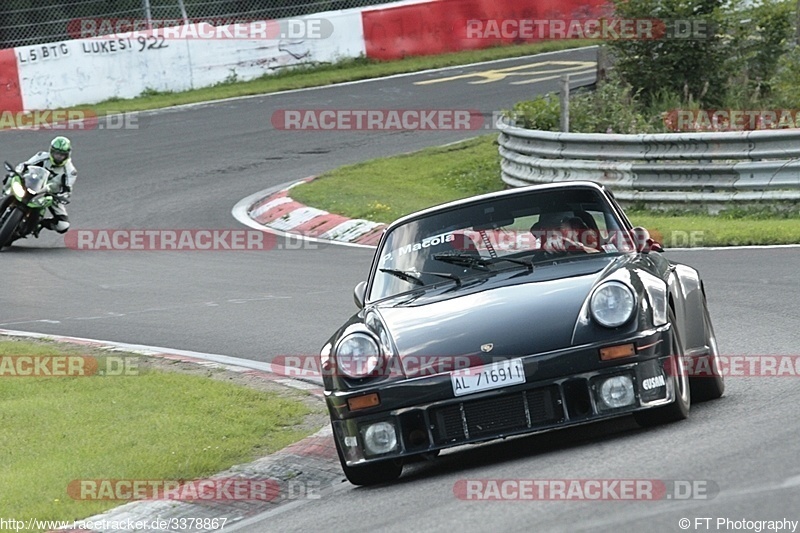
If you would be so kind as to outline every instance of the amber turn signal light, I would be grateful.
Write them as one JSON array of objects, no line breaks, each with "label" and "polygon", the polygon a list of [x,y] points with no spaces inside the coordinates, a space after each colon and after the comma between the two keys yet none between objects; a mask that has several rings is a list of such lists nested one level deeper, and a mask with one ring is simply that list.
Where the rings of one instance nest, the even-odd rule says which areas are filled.
[{"label": "amber turn signal light", "polygon": [[636,353],[634,344],[626,344],[624,345],[620,345],[602,348],[600,350],[600,358],[604,361],[633,356]]},{"label": "amber turn signal light", "polygon": [[362,396],[351,398],[347,401],[349,409],[352,411],[363,409],[376,406],[380,404],[379,397],[377,393],[373,393]]}]

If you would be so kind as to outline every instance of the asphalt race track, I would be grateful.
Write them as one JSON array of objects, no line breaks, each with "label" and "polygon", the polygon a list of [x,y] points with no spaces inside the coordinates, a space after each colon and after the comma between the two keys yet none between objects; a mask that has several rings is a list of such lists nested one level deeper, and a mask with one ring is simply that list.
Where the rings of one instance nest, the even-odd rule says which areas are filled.
[{"label": "asphalt race track", "polygon": [[[594,48],[571,52],[362,83],[259,97],[140,115],[137,130],[70,132],[79,176],[69,209],[73,229],[188,229],[243,228],[231,215],[231,208],[242,198],[260,190],[316,174],[346,164],[468,138],[492,131],[444,131],[346,132],[278,131],[271,124],[272,113],[284,109],[478,109],[485,113],[487,126],[493,112],[509,107],[526,96],[557,89],[556,71],[577,72],[574,63],[594,62]],[[14,290],[0,295],[0,329],[26,330],[213,353],[269,361],[276,355],[317,353],[327,336],[353,312],[351,289],[364,275],[370,252],[339,247],[257,252],[205,252],[79,251],[66,249],[63,238],[50,233],[3,251],[0,259]],[[15,163],[48,146],[53,132],[0,131],[0,158]],[[573,63],[532,68],[531,76],[518,76],[486,84],[470,85],[470,79],[419,86],[413,82],[555,60]],[[515,86],[510,83],[540,77],[546,81]]]},{"label": "asphalt race track", "polygon": [[[343,484],[318,500],[304,500],[237,528],[243,531],[445,531],[736,531],[730,527],[717,528],[716,518],[759,520],[800,520],[800,445],[797,438],[800,377],[729,378],[724,399],[694,406],[689,421],[644,431],[628,419],[451,451],[434,462],[411,465],[397,484],[369,489]],[[482,78],[464,78],[417,86],[416,82],[548,60],[593,61],[593,49],[320,89],[264,96],[140,115],[138,130],[71,132],[79,178],[69,211],[74,229],[242,229],[229,212],[246,195],[349,163],[463,139],[485,131],[403,132],[290,132],[273,129],[269,118],[277,109],[478,109],[488,117],[518,100],[556,89],[557,79],[512,85],[523,77],[509,77],[482,84],[467,83]],[[79,251],[66,248],[62,237],[50,233],[0,252],[4,284],[0,297],[0,328],[160,346],[267,361],[281,354],[315,354],[331,332],[354,311],[351,288],[363,278],[372,255],[370,250],[324,245],[292,250],[191,252]],[[721,352],[727,355],[797,354],[800,343],[800,282],[796,279],[800,248],[673,251],[668,256],[699,268],[704,277]],[[462,501],[453,488],[465,479],[641,479],[699,481],[721,490],[711,498],[682,501]],[[53,132],[0,132],[0,158],[15,163],[46,147]],[[689,529],[679,527],[681,517],[692,520]],[[694,518],[713,517],[708,527]]]}]

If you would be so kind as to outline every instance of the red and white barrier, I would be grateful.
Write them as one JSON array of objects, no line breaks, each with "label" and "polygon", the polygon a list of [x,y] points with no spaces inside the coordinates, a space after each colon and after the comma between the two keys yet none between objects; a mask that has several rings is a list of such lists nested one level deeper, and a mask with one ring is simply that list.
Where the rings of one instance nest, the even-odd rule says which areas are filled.
[{"label": "red and white barrier", "polygon": [[519,43],[537,40],[508,35],[486,36],[477,38],[469,33],[469,21],[493,22],[501,29],[505,23],[527,20],[539,21],[577,19],[599,15],[608,3],[603,0],[439,0],[430,2],[387,5],[363,9],[362,14],[366,53],[367,57],[384,60],[400,59],[409,56],[430,55]]},{"label": "red and white barrier", "polygon": [[476,38],[467,34],[468,21],[570,18],[595,12],[605,4],[605,0],[411,0],[405,2],[309,15],[291,21],[324,20],[330,34],[323,37],[275,38],[161,38],[146,34],[94,37],[0,50],[0,113],[72,107],[100,102],[112,98],[133,98],[147,91],[181,91],[209,86],[231,79],[246,81],[299,64],[333,62],[340,59],[364,56],[387,61],[413,55],[429,55],[534,40],[504,36]]},{"label": "red and white barrier", "polygon": [[4,49],[0,51],[0,110],[6,110],[15,112],[23,110],[23,100],[19,82],[19,73],[14,49]]}]

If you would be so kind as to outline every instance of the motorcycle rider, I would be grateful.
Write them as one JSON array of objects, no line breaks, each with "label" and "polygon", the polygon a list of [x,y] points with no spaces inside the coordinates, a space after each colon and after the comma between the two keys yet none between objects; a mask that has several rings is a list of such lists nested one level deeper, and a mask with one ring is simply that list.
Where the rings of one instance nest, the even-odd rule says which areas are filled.
[{"label": "motorcycle rider", "polygon": [[[51,141],[49,152],[39,152],[26,161],[17,166],[16,171],[22,175],[26,166],[41,166],[57,174],[50,179],[50,188],[54,195],[54,203],[49,209],[53,217],[44,219],[40,223],[41,227],[61,233],[66,233],[70,226],[65,205],[68,201],[77,177],[77,171],[71,160],[71,142],[67,137],[57,136]],[[38,238],[38,229],[35,234]]]}]

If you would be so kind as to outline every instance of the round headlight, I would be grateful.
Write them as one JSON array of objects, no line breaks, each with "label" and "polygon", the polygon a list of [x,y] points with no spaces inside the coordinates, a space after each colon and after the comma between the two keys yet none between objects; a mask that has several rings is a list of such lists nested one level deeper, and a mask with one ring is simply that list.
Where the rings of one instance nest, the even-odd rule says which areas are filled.
[{"label": "round headlight", "polygon": [[604,284],[597,289],[591,297],[590,306],[592,316],[600,325],[611,328],[617,327],[627,322],[632,316],[635,306],[635,298],[633,292],[625,284],[611,281]]},{"label": "round headlight", "polygon": [[21,199],[25,197],[26,193],[25,187],[18,181],[16,180],[11,183],[11,189],[13,193],[17,198]]},{"label": "round headlight", "polygon": [[378,366],[382,356],[378,345],[372,337],[366,334],[360,333],[353,333],[340,342],[336,350],[336,359],[338,370],[345,375],[352,378],[362,378],[367,376],[374,372]]}]

